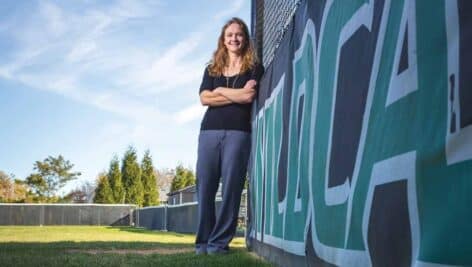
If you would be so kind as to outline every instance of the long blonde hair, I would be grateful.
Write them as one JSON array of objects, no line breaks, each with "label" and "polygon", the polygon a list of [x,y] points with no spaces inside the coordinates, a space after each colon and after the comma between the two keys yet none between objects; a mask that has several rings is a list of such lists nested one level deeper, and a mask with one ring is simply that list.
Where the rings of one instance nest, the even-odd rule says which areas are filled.
[{"label": "long blonde hair", "polygon": [[225,31],[230,25],[234,23],[239,25],[243,31],[244,37],[244,42],[241,53],[242,57],[242,63],[240,73],[243,73],[253,68],[258,61],[256,54],[249,36],[249,31],[247,26],[244,21],[236,17],[233,17],[223,26],[219,37],[216,51],[213,54],[212,60],[210,61],[208,69],[211,76],[219,76],[223,75],[224,69],[228,63],[228,53],[226,48],[224,44]]}]

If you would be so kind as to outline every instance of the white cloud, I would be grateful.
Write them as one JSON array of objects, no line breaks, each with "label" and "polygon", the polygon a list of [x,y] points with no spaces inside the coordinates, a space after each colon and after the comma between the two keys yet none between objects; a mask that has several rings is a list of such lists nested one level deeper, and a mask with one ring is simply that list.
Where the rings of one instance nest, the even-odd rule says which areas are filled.
[{"label": "white cloud", "polygon": [[83,41],[71,49],[71,51],[67,54],[66,59],[70,61],[71,62],[76,62],[80,61],[97,48],[96,42],[92,41]]},{"label": "white cloud", "polygon": [[56,79],[49,81],[45,81],[46,87],[52,88],[55,92],[62,92],[60,93],[64,95],[71,94],[67,92],[73,92],[78,86],[78,82],[76,77],[72,76],[67,76],[61,75]]},{"label": "white cloud", "polygon": [[158,11],[162,4],[161,2],[156,0],[144,1],[143,0],[139,1],[120,0],[112,8],[110,13],[115,17],[124,19],[137,18],[149,17],[155,15]]},{"label": "white cloud", "polygon": [[[115,79],[119,79],[119,68],[125,66],[128,62],[133,61],[133,54],[124,54],[120,57],[110,53],[107,46],[100,43],[100,39],[108,40],[114,36],[106,32],[113,26],[117,27],[128,19],[150,16],[150,8],[126,1],[121,1],[111,8],[102,10],[96,9],[87,11],[82,14],[69,12],[50,2],[41,1],[37,7],[39,11],[26,20],[19,31],[15,31],[13,35],[18,43],[18,49],[12,53],[13,60],[0,65],[0,75],[5,78],[20,81],[34,88],[51,91],[82,102],[90,104],[102,109],[131,117],[136,117],[149,111],[154,116],[159,113],[155,108],[143,106],[133,100],[128,96],[123,96],[117,88],[110,87],[104,88],[89,81],[90,77],[100,72],[106,80],[108,71],[109,83],[113,84]],[[117,43],[116,51],[124,48],[121,44]]]},{"label": "white cloud", "polygon": [[184,124],[191,121],[202,118],[206,108],[199,103],[186,107],[175,114],[175,121],[179,124]]},{"label": "white cloud", "polygon": [[201,71],[204,65],[204,60],[194,56],[194,52],[201,44],[204,33],[196,31],[192,33],[186,38],[180,41],[159,55],[155,56],[149,64],[145,64],[139,68],[132,70],[129,76],[125,77],[119,82],[124,86],[134,85],[142,90],[140,92],[153,93],[159,93],[170,89],[177,88],[196,82],[201,78]]},{"label": "white cloud", "polygon": [[239,12],[243,6],[245,0],[239,0],[235,1],[232,1],[232,5],[228,8],[223,10],[215,15],[214,18],[217,20],[226,19],[230,16],[233,16]]},{"label": "white cloud", "polygon": [[45,24],[43,29],[46,29],[48,34],[55,37],[62,35],[66,32],[67,28],[67,24],[63,22],[65,21],[62,9],[56,5],[50,2],[46,2],[42,1],[43,2],[39,2],[39,13],[45,20]]},{"label": "white cloud", "polygon": [[5,78],[8,79],[12,79],[11,70],[8,66],[0,66],[0,76]]},{"label": "white cloud", "polygon": [[[141,117],[178,118],[180,123],[191,121],[171,111],[164,111],[154,105],[158,96],[161,103],[167,101],[165,91],[181,91],[198,86],[204,65],[208,59],[198,54],[199,49],[206,45],[209,28],[195,28],[174,45],[163,49],[144,46],[138,40],[133,43],[122,42],[119,37],[128,21],[152,17],[158,12],[159,2],[151,1],[134,2],[122,0],[111,6],[83,10],[82,12],[72,11],[47,1],[41,1],[37,7],[40,12],[30,12],[34,14],[21,27],[21,31],[14,31],[19,44],[13,60],[0,65],[0,75],[5,78],[19,81],[37,89],[50,91],[96,107],[111,112],[130,118],[137,118]],[[173,110],[183,110],[176,105]],[[240,6],[237,2],[232,8]],[[171,99],[177,103],[179,99]]]}]

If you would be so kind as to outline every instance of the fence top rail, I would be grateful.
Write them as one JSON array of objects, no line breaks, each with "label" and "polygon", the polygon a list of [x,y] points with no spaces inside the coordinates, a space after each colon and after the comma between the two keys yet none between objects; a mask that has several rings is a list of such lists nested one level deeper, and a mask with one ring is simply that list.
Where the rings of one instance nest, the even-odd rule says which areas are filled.
[{"label": "fence top rail", "polygon": [[129,204],[106,204],[86,203],[0,203],[0,206],[96,206],[125,207],[132,207],[136,209],[137,205]]},{"label": "fence top rail", "polygon": [[166,208],[173,208],[187,206],[191,206],[196,205],[199,203],[195,201],[193,202],[188,202],[180,204],[168,204],[156,206],[151,206],[139,208],[138,210],[155,209],[168,207]]},{"label": "fence top rail", "polygon": [[173,208],[187,206],[193,206],[198,204],[198,202],[196,201],[192,202],[188,202],[179,204],[172,205],[168,205],[168,208]]},{"label": "fence top rail", "polygon": [[158,208],[164,208],[170,206],[166,204],[162,204],[164,205],[150,206],[138,208],[138,210],[155,209]]},{"label": "fence top rail", "polygon": [[[192,201],[194,202],[188,202],[180,204],[168,204],[156,206],[151,206],[140,208],[138,209],[141,210],[149,209],[160,208],[165,208],[163,207],[172,208],[176,208],[180,207],[189,206],[197,205],[199,203],[196,201]],[[220,202],[222,201],[221,198],[216,198],[215,202]]]}]

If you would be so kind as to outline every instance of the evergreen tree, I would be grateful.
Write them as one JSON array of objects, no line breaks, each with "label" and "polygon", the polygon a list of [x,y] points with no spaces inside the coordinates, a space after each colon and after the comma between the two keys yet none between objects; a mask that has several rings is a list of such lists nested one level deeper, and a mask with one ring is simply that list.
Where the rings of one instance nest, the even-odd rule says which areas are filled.
[{"label": "evergreen tree", "polygon": [[189,168],[186,169],[185,178],[185,187],[189,186],[194,185],[196,184],[196,180],[194,172]]},{"label": "evergreen tree", "polygon": [[142,161],[141,168],[142,173],[141,178],[143,184],[144,192],[144,197],[143,206],[150,206],[158,204],[159,194],[157,188],[157,184],[156,177],[154,169],[152,162],[152,158],[148,149],[144,156]]},{"label": "evergreen tree", "polygon": [[98,177],[97,187],[95,191],[94,203],[102,203],[106,204],[113,203],[113,197],[107,175],[104,173],[100,173]]},{"label": "evergreen tree", "polygon": [[122,163],[122,177],[123,183],[125,190],[125,203],[135,204],[142,207],[143,201],[143,187],[141,179],[141,172],[140,167],[137,161],[137,156],[136,151],[131,145],[125,153]]},{"label": "evergreen tree", "polygon": [[12,184],[11,179],[7,174],[2,171],[0,171],[0,202],[8,202],[11,198],[13,188]]},{"label": "evergreen tree", "polygon": [[119,166],[119,161],[117,157],[115,156],[112,160],[110,164],[109,170],[107,174],[111,190],[113,195],[113,199],[114,203],[118,203],[120,204],[124,203],[124,198],[125,194],[123,186],[122,177]]},{"label": "evergreen tree", "polygon": [[183,172],[183,168],[180,164],[176,167],[175,172],[175,174],[171,184],[171,192],[181,189],[184,187],[184,178],[182,174]]},{"label": "evergreen tree", "polygon": [[175,170],[175,176],[173,180],[172,181],[171,187],[171,191],[175,191],[184,188],[188,186],[193,185],[196,183],[195,176],[192,170],[191,169],[187,169],[184,167],[179,163]]}]

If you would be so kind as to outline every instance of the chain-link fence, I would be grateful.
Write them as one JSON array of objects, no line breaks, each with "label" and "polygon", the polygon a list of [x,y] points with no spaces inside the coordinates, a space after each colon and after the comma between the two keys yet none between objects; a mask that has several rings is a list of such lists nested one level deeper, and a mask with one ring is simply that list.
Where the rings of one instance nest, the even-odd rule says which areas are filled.
[{"label": "chain-link fence", "polygon": [[265,66],[270,64],[274,56],[274,54],[286,30],[286,29],[299,5],[302,0],[253,0],[252,5],[252,32],[254,41],[258,55]]},{"label": "chain-link fence", "polygon": [[134,224],[130,215],[136,207],[135,205],[95,204],[0,204],[0,225],[99,225],[128,226]]},{"label": "chain-link fence", "polygon": [[[197,209],[197,202],[189,202],[176,205],[168,205],[154,206],[137,209],[136,208],[135,215],[136,226],[156,230],[163,230],[186,233],[195,233],[197,229],[198,216]],[[238,222],[238,227],[242,229],[246,227],[247,205],[247,194],[245,189],[242,194]],[[221,198],[216,198],[215,205],[217,213],[221,204]]]}]

